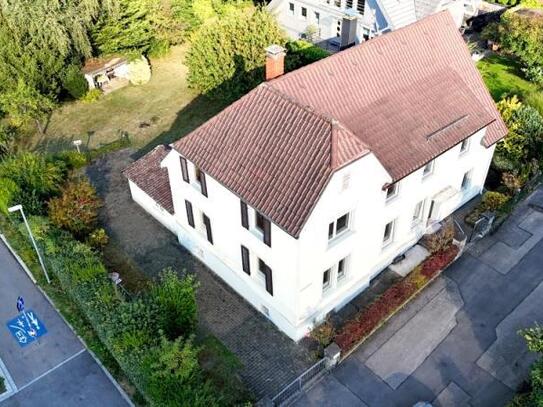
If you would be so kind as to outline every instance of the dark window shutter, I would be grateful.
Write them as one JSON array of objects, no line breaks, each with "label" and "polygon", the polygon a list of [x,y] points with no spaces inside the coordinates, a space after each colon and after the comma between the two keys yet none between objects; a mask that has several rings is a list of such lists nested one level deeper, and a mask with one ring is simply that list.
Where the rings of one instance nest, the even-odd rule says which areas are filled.
[{"label": "dark window shutter", "polygon": [[266,289],[269,294],[273,296],[273,288],[272,275],[272,271],[270,267],[265,264],[262,260],[259,260],[259,268],[261,272],[265,275],[265,281]]},{"label": "dark window shutter", "polygon": [[188,173],[187,162],[185,158],[181,157],[180,158],[182,177],[185,182],[189,183],[189,177]]},{"label": "dark window shutter", "polygon": [[200,175],[199,180],[202,194],[207,197],[208,195],[206,181],[205,173],[201,171],[200,170]]},{"label": "dark window shutter", "polygon": [[241,248],[242,262],[242,266],[243,270],[246,274],[250,275],[250,268],[249,251],[246,247],[242,245]]},{"label": "dark window shutter", "polygon": [[242,226],[247,229],[249,229],[248,210],[246,202],[240,201],[241,209],[241,218]]},{"label": "dark window shutter", "polygon": [[185,203],[187,215],[187,220],[190,226],[194,228],[195,226],[193,212],[192,203],[186,200],[185,199]]},{"label": "dark window shutter", "polygon": [[213,244],[213,240],[212,233],[211,225],[209,217],[207,215],[203,214],[203,221],[206,229],[207,239],[211,244]]},{"label": "dark window shutter", "polygon": [[266,219],[265,218],[264,225],[264,243],[270,247],[271,247],[271,224],[270,220]]}]

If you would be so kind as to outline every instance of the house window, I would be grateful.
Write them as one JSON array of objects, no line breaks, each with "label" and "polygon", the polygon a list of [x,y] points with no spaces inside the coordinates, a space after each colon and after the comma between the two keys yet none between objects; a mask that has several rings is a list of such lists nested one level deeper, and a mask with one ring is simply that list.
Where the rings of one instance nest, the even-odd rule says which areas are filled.
[{"label": "house window", "polygon": [[307,19],[307,8],[303,7],[301,7],[301,16],[305,19]]},{"label": "house window", "polygon": [[323,281],[322,283],[323,291],[325,291],[330,287],[331,273],[331,269],[327,269],[323,274]]},{"label": "house window", "polygon": [[399,188],[399,184],[397,183],[393,183],[395,184],[391,184],[386,190],[386,201],[388,201],[392,199],[398,195]]},{"label": "house window", "polygon": [[428,176],[433,173],[434,169],[435,160],[433,160],[426,164],[423,170],[423,178]]},{"label": "house window", "polygon": [[365,0],[358,0],[357,4],[357,8],[356,6],[358,12],[363,15],[365,10]]},{"label": "house window", "polygon": [[192,203],[186,200],[185,201],[186,211],[187,217],[187,221],[190,226],[194,228],[195,226],[193,212]]},{"label": "house window", "polygon": [[349,214],[347,213],[338,218],[337,220],[329,224],[328,234],[328,238],[331,239],[338,236],[349,229]]},{"label": "house window", "polygon": [[346,273],[345,266],[346,259],[343,259],[338,262],[337,271],[337,280],[338,282],[345,278]]},{"label": "house window", "polygon": [[295,8],[294,3],[289,3],[289,10],[292,16],[293,15],[295,14]]},{"label": "house window", "polygon": [[352,9],[353,7],[353,0],[346,0],[346,8],[348,9]]},{"label": "house window", "polygon": [[263,236],[263,240],[265,244],[271,247],[271,222],[262,215],[262,214],[255,210],[255,227]]},{"label": "house window", "polygon": [[207,189],[205,173],[200,170],[200,168],[195,166],[195,175],[196,179],[200,186],[201,193],[205,196],[207,197],[208,196]]},{"label": "house window", "polygon": [[385,226],[383,237],[383,246],[385,246],[389,244],[393,241],[394,227],[395,221],[388,222]]},{"label": "house window", "polygon": [[180,157],[180,161],[182,176],[184,182],[189,183],[189,177],[187,165],[187,161],[185,158],[181,157]]},{"label": "house window", "polygon": [[317,25],[321,24],[320,23],[320,13],[318,12],[314,12],[315,22],[316,20]]},{"label": "house window", "polygon": [[263,261],[259,259],[259,271],[260,271],[264,278],[266,291],[271,295],[273,296],[273,288],[272,275],[272,271],[270,267],[266,265]]},{"label": "house window", "polygon": [[334,5],[339,8],[341,7],[341,0],[334,0]]},{"label": "house window", "polygon": [[468,151],[469,147],[470,141],[469,139],[464,139],[461,144],[460,147],[460,154],[462,154]]},{"label": "house window", "polygon": [[422,220],[423,215],[424,201],[421,201],[416,204],[413,214],[412,223],[413,226],[419,225]]},{"label": "house window", "polygon": [[202,220],[205,228],[206,234],[207,239],[209,243],[213,244],[213,239],[211,225],[209,217],[205,214],[202,213]]},{"label": "house window", "polygon": [[242,245],[241,247],[242,267],[243,271],[247,274],[250,275],[250,256],[249,251],[246,247]]},{"label": "house window", "polygon": [[461,185],[461,189],[464,190],[468,189],[470,187],[471,183],[471,173],[472,171],[470,170],[464,174]]}]

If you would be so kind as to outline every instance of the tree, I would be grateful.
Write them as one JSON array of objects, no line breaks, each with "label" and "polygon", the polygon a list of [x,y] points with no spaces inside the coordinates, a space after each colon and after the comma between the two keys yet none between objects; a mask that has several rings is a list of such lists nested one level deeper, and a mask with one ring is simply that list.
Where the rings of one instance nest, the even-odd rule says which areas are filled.
[{"label": "tree", "polygon": [[286,41],[274,18],[267,12],[261,9],[245,8],[230,12],[221,18],[202,26],[191,38],[191,46],[186,59],[186,63],[189,69],[187,80],[191,87],[203,93],[213,97],[229,100],[234,100],[263,81],[265,57],[264,49],[272,44],[284,45]]},{"label": "tree", "polygon": [[88,83],[81,71],[80,66],[76,64],[70,64],[64,71],[64,75],[62,79],[62,84],[64,89],[75,99],[79,99],[87,93],[88,89]]},{"label": "tree", "polygon": [[44,135],[45,127],[44,122],[53,109],[55,105],[53,101],[39,92],[38,90],[25,83],[23,79],[19,79],[17,87],[7,90],[2,94],[0,94],[0,108],[9,115],[10,121],[16,126],[20,126],[30,121],[34,121],[40,133]]},{"label": "tree", "polygon": [[49,216],[53,224],[72,233],[77,238],[81,239],[86,237],[96,226],[98,214],[98,210],[101,206],[101,202],[97,195],[93,186],[86,180],[79,180],[68,182],[61,192],[61,197],[54,198],[49,201]]}]

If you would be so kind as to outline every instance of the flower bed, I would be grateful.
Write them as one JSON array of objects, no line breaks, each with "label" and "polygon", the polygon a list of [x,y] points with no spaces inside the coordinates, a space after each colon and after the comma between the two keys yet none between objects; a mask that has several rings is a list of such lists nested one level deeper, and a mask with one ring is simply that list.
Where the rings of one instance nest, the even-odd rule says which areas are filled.
[{"label": "flower bed", "polygon": [[355,317],[340,328],[334,340],[341,349],[344,354],[362,342],[368,337],[397,311],[409,300],[413,297],[455,259],[459,251],[458,247],[454,245],[450,245],[449,247],[432,255],[413,270],[407,277],[388,288],[383,294],[367,307],[359,312]]}]

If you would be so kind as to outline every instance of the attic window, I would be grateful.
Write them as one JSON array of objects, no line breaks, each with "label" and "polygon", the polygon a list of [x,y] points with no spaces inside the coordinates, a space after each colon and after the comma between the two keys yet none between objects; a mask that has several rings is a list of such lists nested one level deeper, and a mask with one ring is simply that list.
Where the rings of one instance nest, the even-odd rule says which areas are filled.
[{"label": "attic window", "polygon": [[365,10],[365,0],[358,0],[357,4],[357,8],[356,6],[358,12],[363,15]]}]

